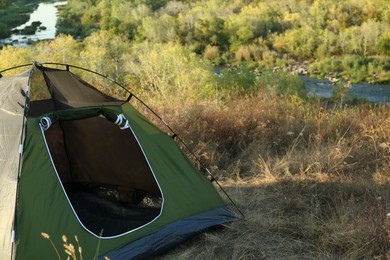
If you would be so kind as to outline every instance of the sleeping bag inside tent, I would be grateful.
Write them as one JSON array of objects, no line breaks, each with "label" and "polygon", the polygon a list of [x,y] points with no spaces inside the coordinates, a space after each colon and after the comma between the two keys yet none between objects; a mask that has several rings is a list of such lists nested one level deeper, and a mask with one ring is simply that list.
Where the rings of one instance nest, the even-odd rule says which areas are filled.
[{"label": "sleeping bag inside tent", "polygon": [[[120,259],[147,258],[161,253],[203,230],[236,219],[235,215],[226,204],[213,185],[193,164],[172,137],[153,124],[128,102],[103,93],[72,72],[69,67],[61,68],[35,63],[29,73],[29,78],[24,91],[17,92],[28,99],[23,105],[25,117],[20,123],[22,138],[15,216],[13,228],[15,234],[13,252],[15,259],[56,259],[60,256],[66,258],[64,244],[72,243],[78,256],[78,247],[82,247],[82,258],[93,259],[96,255],[101,258]],[[0,77],[0,88],[8,77]]]}]

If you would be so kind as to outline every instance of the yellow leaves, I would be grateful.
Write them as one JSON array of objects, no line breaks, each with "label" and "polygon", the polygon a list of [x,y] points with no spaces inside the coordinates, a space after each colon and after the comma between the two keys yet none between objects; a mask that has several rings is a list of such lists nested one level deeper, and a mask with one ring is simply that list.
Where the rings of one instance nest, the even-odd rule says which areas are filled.
[{"label": "yellow leaves", "polygon": [[217,60],[219,57],[219,50],[218,46],[207,45],[203,53],[203,57],[208,60],[211,61]]},{"label": "yellow leaves", "polygon": [[235,59],[238,61],[249,61],[251,58],[251,54],[250,50],[248,46],[240,46],[236,52],[235,53]]},{"label": "yellow leaves", "polygon": [[265,6],[247,5],[249,6],[244,6],[241,11],[241,15],[244,16],[249,16],[253,18],[257,17],[261,18],[262,15],[269,10],[269,7]]},{"label": "yellow leaves", "polygon": [[0,51],[0,70],[1,70],[18,65],[31,63],[32,60],[34,60],[33,57],[34,56],[31,49],[27,48],[21,48],[9,46],[4,46]]},{"label": "yellow leaves", "polygon": [[133,50],[134,56],[130,57],[126,60],[125,69],[131,71],[138,80],[140,89],[143,90],[147,89],[147,94],[154,96],[161,100],[168,99],[169,95],[174,95],[176,99],[191,99],[195,98],[201,94],[205,86],[212,75],[206,64],[201,61],[198,57],[185,48],[175,43],[158,43],[154,44],[146,43],[134,45]]},{"label": "yellow leaves", "polygon": [[[68,35],[60,35],[55,38],[55,40],[51,41],[48,46],[50,47],[52,53],[53,54],[49,56],[55,62],[70,63],[76,63],[78,59],[77,51],[78,49],[78,44],[74,38],[72,36]],[[42,61],[43,60],[47,61],[48,57],[48,56],[42,57]]]},{"label": "yellow leaves", "polygon": [[288,43],[283,35],[277,35],[275,38],[273,45],[274,48],[278,50],[285,51],[289,50],[288,49]]},{"label": "yellow leaves", "polygon": [[291,23],[293,24],[298,23],[301,18],[301,15],[299,13],[295,13],[285,12],[283,20],[286,22]]}]

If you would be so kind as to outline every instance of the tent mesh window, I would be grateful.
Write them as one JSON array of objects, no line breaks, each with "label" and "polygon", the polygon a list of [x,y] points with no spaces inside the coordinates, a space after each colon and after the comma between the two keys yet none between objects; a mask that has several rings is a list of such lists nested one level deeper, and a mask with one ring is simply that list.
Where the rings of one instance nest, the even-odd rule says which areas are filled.
[{"label": "tent mesh window", "polygon": [[60,120],[53,124],[44,134],[51,156],[60,180],[70,202],[81,223],[90,231],[97,235],[106,237],[119,235],[147,224],[159,216],[162,206],[162,195],[155,178],[135,137],[130,129],[121,130],[119,127],[102,116],[94,116],[89,118],[76,120]]}]

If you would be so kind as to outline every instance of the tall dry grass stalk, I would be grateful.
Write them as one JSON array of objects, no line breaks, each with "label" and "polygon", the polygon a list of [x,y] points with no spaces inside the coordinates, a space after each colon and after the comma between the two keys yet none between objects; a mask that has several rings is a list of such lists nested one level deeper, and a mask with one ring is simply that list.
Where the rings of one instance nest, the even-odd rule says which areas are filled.
[{"label": "tall dry grass stalk", "polygon": [[155,108],[183,138],[207,165],[215,165],[213,172],[246,215],[246,221],[239,221],[227,225],[223,228],[208,231],[158,259],[390,259],[389,225],[390,199],[390,107],[366,104],[352,106],[333,106],[320,101],[305,101],[261,92],[252,96],[226,99],[222,102],[217,100],[201,101],[191,105],[170,103],[160,107],[156,101]]},{"label": "tall dry grass stalk", "polygon": [[[61,238],[63,244],[63,248],[64,248],[62,253],[60,253],[60,251],[50,237],[50,235],[44,232],[41,232],[41,236],[45,239],[49,240],[49,241],[57,256],[59,260],[64,259],[60,256],[64,254],[65,252],[65,259],[79,260],[83,260],[83,250],[79,242],[78,236],[76,234],[74,237],[74,241],[77,243],[72,244],[68,239],[67,235],[62,235]],[[95,259],[99,258],[98,257],[98,253],[100,246],[100,240],[99,238],[98,245],[96,250],[96,254],[94,258]],[[105,255],[105,260],[109,260],[110,258],[106,256]],[[77,244],[77,248],[76,249],[75,244]],[[103,230],[101,233],[102,234]]]}]

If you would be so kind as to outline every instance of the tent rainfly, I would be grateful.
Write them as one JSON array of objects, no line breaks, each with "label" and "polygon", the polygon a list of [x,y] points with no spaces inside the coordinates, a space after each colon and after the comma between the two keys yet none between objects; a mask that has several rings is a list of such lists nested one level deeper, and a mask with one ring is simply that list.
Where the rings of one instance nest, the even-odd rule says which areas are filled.
[{"label": "tent rainfly", "polygon": [[[201,173],[175,142],[181,139],[174,133],[170,136],[151,123],[129,103],[134,99],[149,108],[128,90],[114,81],[128,95],[122,100],[106,94],[89,84],[74,73],[75,69],[109,78],[90,70],[65,64],[43,63],[33,63],[26,72],[12,76],[4,76],[5,69],[0,75],[0,259],[52,259],[65,258],[64,246],[73,245],[77,257],[80,246],[83,259],[135,259],[147,258],[161,253],[199,232],[207,228],[238,219],[217,191],[213,184],[214,179]],[[170,131],[169,126],[162,121]]]}]

